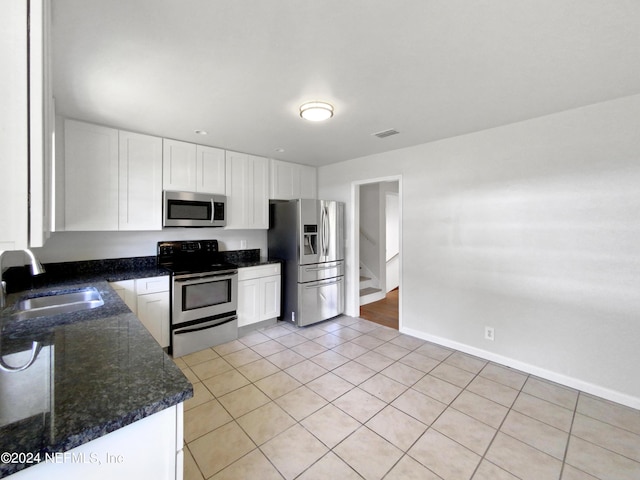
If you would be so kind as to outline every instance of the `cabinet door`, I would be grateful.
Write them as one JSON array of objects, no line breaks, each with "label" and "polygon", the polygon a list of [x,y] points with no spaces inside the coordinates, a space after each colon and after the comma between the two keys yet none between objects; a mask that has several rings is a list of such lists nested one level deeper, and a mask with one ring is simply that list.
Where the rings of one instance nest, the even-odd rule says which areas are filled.
[{"label": "cabinet door", "polygon": [[269,225],[269,216],[268,211],[269,207],[268,190],[268,158],[249,155],[250,181],[249,187],[251,194],[250,222],[247,228],[264,229],[268,229]]},{"label": "cabinet door", "polygon": [[118,229],[118,131],[114,129],[66,119],[65,124],[65,231],[114,231]]},{"label": "cabinet door", "polygon": [[169,296],[169,292],[161,292],[142,295],[138,295],[137,310],[138,317],[143,324],[160,345],[162,347],[167,347],[169,344],[169,315],[170,311]]},{"label": "cabinet door", "polygon": [[221,149],[205,146],[197,145],[196,151],[197,155],[197,180],[196,191],[200,192],[226,195],[225,156],[225,151]]},{"label": "cabinet door", "polygon": [[186,191],[196,191],[196,177],[197,173],[196,162],[196,145],[190,143],[167,139],[163,139],[163,189],[167,190]]},{"label": "cabinet door", "polygon": [[264,320],[280,316],[281,290],[281,276],[279,275],[260,278],[261,302],[260,320]]},{"label": "cabinet door", "polygon": [[121,281],[110,282],[110,285],[118,295],[135,315],[137,312],[137,298],[135,286],[135,280],[125,280]]},{"label": "cabinet door", "polygon": [[238,320],[238,326],[240,327],[260,321],[260,279],[238,281],[238,306],[237,310]]},{"label": "cabinet door", "polygon": [[239,228],[244,228],[247,223],[247,216],[249,192],[247,192],[248,162],[247,154],[226,151],[226,184],[227,206],[227,223],[226,228],[230,229]]},{"label": "cabinet door", "polygon": [[28,51],[27,47],[28,37],[28,2],[10,2],[2,3],[2,15],[0,15],[0,57],[2,61],[3,72],[0,76],[0,103],[2,111],[0,115],[0,171],[2,185],[0,192],[0,251],[28,248],[28,167],[28,95],[26,78],[28,73]]},{"label": "cabinet door", "polygon": [[300,182],[300,198],[311,199],[317,199],[317,170],[315,167],[304,165],[299,165],[300,175],[299,174]]},{"label": "cabinet door", "polygon": [[53,155],[54,109],[52,89],[50,40],[51,10],[51,2],[44,0],[32,1],[28,2],[30,11],[29,46],[29,146],[30,150],[29,167],[30,200],[29,209],[29,217],[30,221],[29,240],[30,247],[42,247],[51,234],[51,179]]},{"label": "cabinet door", "polygon": [[228,219],[226,228],[233,229],[268,229],[268,162],[266,158],[234,152],[226,152],[227,206]]},{"label": "cabinet door", "polygon": [[316,168],[311,166],[303,165],[271,159],[270,162],[270,199],[276,199],[287,200],[299,198],[305,198],[316,199],[317,195],[316,176]]},{"label": "cabinet door", "polygon": [[119,131],[119,230],[162,230],[162,175],[163,171],[162,152],[162,138],[128,132]]},{"label": "cabinet door", "polygon": [[300,198],[300,182],[299,169],[296,164],[271,159],[270,164],[270,175],[271,179],[270,198],[285,200]]}]

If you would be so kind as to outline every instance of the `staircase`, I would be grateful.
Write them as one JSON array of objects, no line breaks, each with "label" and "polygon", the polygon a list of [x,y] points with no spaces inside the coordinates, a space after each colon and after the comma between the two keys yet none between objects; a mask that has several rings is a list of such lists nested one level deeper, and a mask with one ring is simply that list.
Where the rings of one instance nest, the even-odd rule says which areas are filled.
[{"label": "staircase", "polygon": [[379,288],[379,281],[364,265],[360,265],[360,305],[365,305],[382,299],[385,297],[385,293]]}]

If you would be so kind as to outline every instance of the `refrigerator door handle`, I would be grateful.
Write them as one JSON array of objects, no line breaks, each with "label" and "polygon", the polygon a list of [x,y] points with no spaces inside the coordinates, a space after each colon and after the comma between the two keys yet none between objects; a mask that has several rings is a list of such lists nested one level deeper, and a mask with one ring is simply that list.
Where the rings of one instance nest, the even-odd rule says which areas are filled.
[{"label": "refrigerator door handle", "polygon": [[332,285],[340,283],[342,280],[343,279],[339,279],[331,282],[318,284],[311,285],[307,285],[306,284],[305,289],[318,289],[323,287]]},{"label": "refrigerator door handle", "polygon": [[321,209],[320,214],[321,214],[320,225],[320,232],[319,236],[320,244],[319,254],[322,256],[325,256],[325,250],[326,250],[324,242],[325,238],[325,210],[323,205],[321,205]]},{"label": "refrigerator door handle", "polygon": [[329,244],[328,246],[330,235],[330,228],[328,220],[328,215],[327,206],[324,204],[322,212],[322,236],[323,252],[323,256],[328,256]]},{"label": "refrigerator door handle", "polygon": [[306,268],[305,267],[305,271],[310,272],[321,271],[338,267],[340,265],[339,262],[334,262],[324,265],[320,265],[312,267]]}]

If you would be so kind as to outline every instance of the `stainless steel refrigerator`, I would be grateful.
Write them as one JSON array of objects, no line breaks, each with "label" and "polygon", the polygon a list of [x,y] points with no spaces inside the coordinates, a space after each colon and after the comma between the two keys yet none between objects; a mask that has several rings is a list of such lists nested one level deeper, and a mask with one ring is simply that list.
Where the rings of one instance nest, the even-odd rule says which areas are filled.
[{"label": "stainless steel refrigerator", "polygon": [[344,312],[344,202],[304,199],[285,201],[271,200],[270,205],[270,225],[268,233],[268,253],[270,258],[278,258],[284,261],[283,270],[283,279],[282,320],[290,321],[299,326],[307,326],[336,316]]}]

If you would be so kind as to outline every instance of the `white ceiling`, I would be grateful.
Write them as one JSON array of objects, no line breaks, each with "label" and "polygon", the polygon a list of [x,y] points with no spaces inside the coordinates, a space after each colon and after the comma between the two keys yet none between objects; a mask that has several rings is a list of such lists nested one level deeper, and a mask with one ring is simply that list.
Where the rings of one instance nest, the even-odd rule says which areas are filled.
[{"label": "white ceiling", "polygon": [[[53,0],[54,95],[58,114],[106,125],[311,165],[322,165],[472,132],[615,98],[640,93],[640,0],[78,0]],[[335,116],[323,124],[301,120],[297,107],[309,100],[325,100],[335,105]],[[401,133],[381,140],[371,134],[392,128]],[[208,131],[208,136],[195,135],[196,128]]]}]

